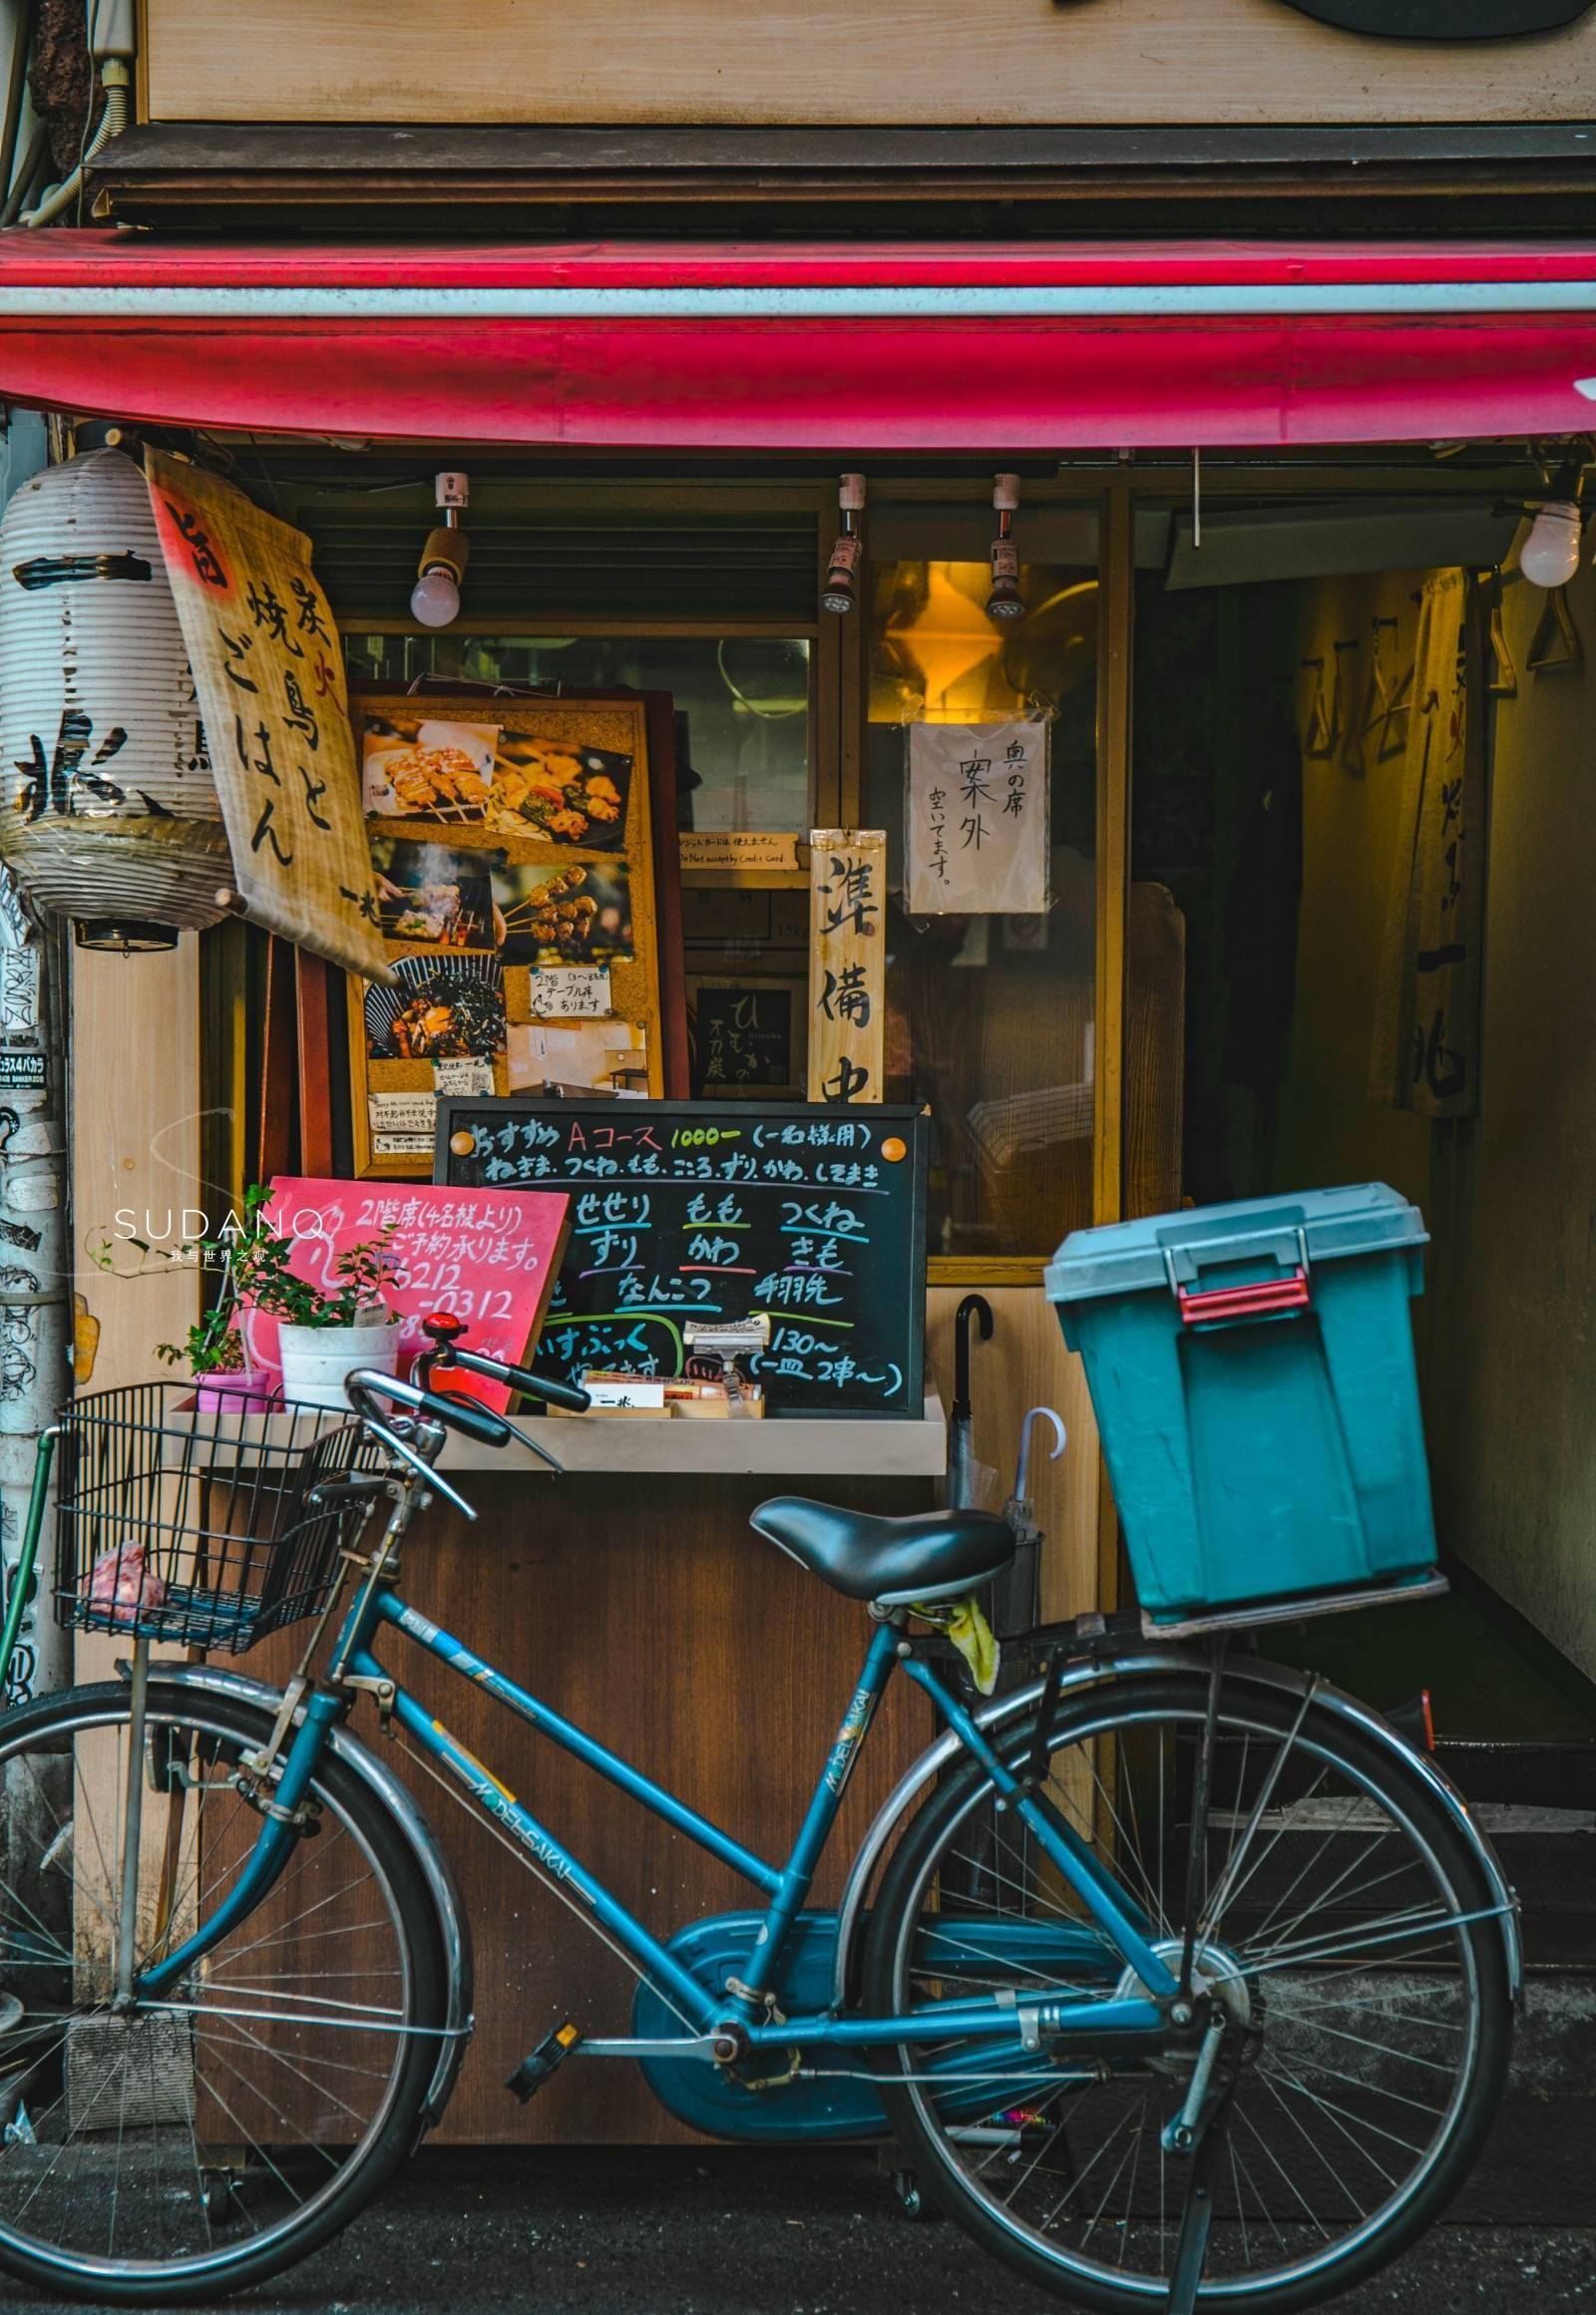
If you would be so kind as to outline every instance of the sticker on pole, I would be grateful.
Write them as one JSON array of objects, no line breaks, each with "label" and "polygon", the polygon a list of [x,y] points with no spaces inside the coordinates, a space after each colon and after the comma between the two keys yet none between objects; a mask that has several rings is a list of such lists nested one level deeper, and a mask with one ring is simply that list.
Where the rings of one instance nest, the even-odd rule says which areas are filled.
[{"label": "sticker on pole", "polygon": [[48,1089],[47,1056],[42,1049],[0,1045],[0,1090],[21,1091],[41,1093]]}]

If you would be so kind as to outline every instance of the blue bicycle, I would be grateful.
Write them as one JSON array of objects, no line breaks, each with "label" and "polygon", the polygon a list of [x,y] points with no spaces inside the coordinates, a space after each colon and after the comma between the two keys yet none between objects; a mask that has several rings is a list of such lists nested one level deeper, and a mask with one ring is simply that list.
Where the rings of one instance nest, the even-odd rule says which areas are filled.
[{"label": "blue bicycle", "polygon": [[[469,1927],[446,1863],[409,1790],[348,1725],[362,1706],[634,1971],[638,1996],[609,2039],[562,2026],[533,2048],[509,2087],[530,2098],[561,2064],[637,2064],[668,2108],[727,2137],[896,2136],[904,2199],[933,2203],[1023,2277],[1092,2309],[1290,2310],[1347,2288],[1408,2244],[1454,2194],[1482,2140],[1503,2081],[1520,1970],[1515,1912],[1495,1862],[1446,1782],[1378,1716],[1314,1680],[1234,1651],[1148,1644],[1134,1619],[1088,1618],[1028,1635],[1036,1677],[979,1706],[926,1610],[977,1592],[1005,1570],[1014,1545],[1003,1521],[964,1510],[885,1520],[788,1497],[762,1506],[755,1527],[860,1608],[871,1629],[863,1666],[785,1862],[754,1853],[408,1604],[397,1584],[405,1528],[436,1493],[463,1502],[436,1464],[450,1430],[502,1444],[514,1427],[458,1386],[488,1376],[565,1405],[582,1395],[475,1353],[441,1321],[413,1383],[364,1372],[348,1385],[354,1416],[197,1414],[162,1384],[78,1400],[61,1421],[59,1613],[133,1642],[118,1679],[20,1707],[0,1719],[0,2265],[32,2284],[96,2304],[167,2305],[256,2283],[314,2251],[382,2189],[445,2108],[473,2026]],[[746,1879],[749,1910],[660,1932],[639,1921],[387,1669],[396,1634],[473,1684]],[[832,1914],[804,1904],[848,1779],[890,1680],[902,1674],[930,1697],[946,1728],[881,1808]],[[301,1619],[313,1625],[297,1675],[278,1692],[214,1660]],[[203,1649],[212,1661],[150,1661],[159,1639]]]}]

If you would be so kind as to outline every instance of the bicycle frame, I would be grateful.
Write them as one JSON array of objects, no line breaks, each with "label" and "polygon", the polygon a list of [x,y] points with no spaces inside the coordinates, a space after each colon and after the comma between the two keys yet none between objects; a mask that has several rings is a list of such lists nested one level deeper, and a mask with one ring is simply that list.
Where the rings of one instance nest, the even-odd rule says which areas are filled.
[{"label": "bicycle frame", "polygon": [[[336,1685],[342,1675],[379,1690],[405,1735],[526,1852],[537,1870],[577,1901],[684,2022],[683,2049],[730,2025],[743,2047],[871,2049],[979,2033],[1006,2052],[1089,2034],[1094,2047],[1123,2036],[1128,2047],[1164,2032],[1177,1980],[1154,1947],[1150,1919],[1061,1817],[1021,1784],[930,1663],[902,1651],[905,1635],[895,1622],[879,1624],[787,1860],[781,1866],[761,1857],[410,1606],[390,1583],[367,1585],[348,1611],[334,1652],[332,1683],[309,1693],[251,1854],[222,1903],[179,1948],[134,1979],[134,1998],[156,2001],[252,1911],[275,1883],[300,1834],[296,1817],[347,1694]],[[845,1786],[898,1664],[931,1699],[958,1742],[976,1757],[1142,1988],[1140,1995],[1002,2004],[993,1996],[933,2001],[884,2019],[827,2012],[776,2019],[770,1998],[785,1946],[835,1822]],[[387,1672],[374,1650],[384,1628],[392,1628],[735,1871],[763,1896],[766,1906],[733,1993],[701,1982],[525,1807],[498,1777]]]}]

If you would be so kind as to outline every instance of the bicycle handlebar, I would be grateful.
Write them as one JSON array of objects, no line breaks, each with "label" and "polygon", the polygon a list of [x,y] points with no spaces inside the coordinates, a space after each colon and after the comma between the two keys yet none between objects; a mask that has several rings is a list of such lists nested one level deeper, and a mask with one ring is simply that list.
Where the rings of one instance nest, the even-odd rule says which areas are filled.
[{"label": "bicycle handlebar", "polygon": [[[465,1500],[436,1470],[434,1460],[420,1453],[383,1421],[372,1404],[373,1395],[386,1397],[417,1414],[496,1448],[514,1438],[561,1476],[565,1469],[555,1456],[513,1422],[477,1401],[372,1369],[357,1369],[346,1377],[344,1388],[352,1409],[371,1433],[472,1517],[477,1516]],[[499,1361],[475,1360],[484,1368],[497,1369]]]},{"label": "bicycle handlebar", "polygon": [[375,1392],[488,1446],[503,1447],[513,1434],[510,1422],[479,1402],[452,1393],[435,1391],[392,1375],[359,1368],[346,1379],[346,1394],[357,1412],[365,1413],[359,1399]]},{"label": "bicycle handlebar", "polygon": [[551,1405],[577,1412],[587,1411],[592,1403],[590,1393],[583,1388],[456,1346],[449,1346],[440,1361],[444,1366],[455,1365],[486,1378],[504,1381],[526,1394],[540,1396]]},{"label": "bicycle handlebar", "polygon": [[[423,1386],[430,1386],[435,1370],[456,1366],[485,1378],[507,1383],[523,1394],[541,1397],[550,1405],[576,1412],[588,1412],[593,1402],[587,1389],[463,1347],[461,1340],[466,1331],[466,1323],[447,1310],[427,1316],[421,1324],[433,1347],[418,1359],[416,1370]],[[518,1430],[513,1435],[530,1444]]]}]

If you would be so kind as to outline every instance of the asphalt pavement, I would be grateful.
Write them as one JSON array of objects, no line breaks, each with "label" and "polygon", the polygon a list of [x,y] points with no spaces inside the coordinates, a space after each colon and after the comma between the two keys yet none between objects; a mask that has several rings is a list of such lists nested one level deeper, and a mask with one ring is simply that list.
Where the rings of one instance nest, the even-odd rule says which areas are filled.
[{"label": "asphalt pavement", "polygon": [[[994,2265],[951,2223],[912,2223],[901,2214],[872,2151],[703,2149],[427,2150],[386,2197],[310,2263],[227,2304],[255,2315],[412,2315],[445,2307],[460,2315],[1036,2315],[1056,2304]],[[1596,2309],[1596,2102],[1580,2099],[1509,2110],[1459,2211],[1396,2266],[1334,2305],[1349,2315],[1528,2314],[1553,2308]],[[0,2283],[0,2310],[25,2315],[51,2304]]]}]

